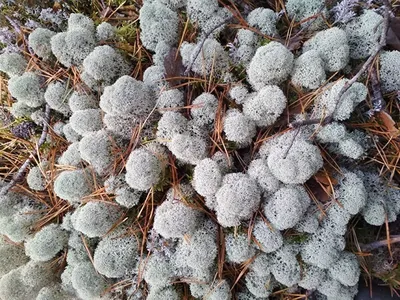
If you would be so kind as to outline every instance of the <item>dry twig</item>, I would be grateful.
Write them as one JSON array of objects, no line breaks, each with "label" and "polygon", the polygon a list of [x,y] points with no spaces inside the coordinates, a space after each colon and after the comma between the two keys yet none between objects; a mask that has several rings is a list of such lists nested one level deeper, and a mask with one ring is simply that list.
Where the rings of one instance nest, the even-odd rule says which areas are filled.
[{"label": "dry twig", "polygon": [[386,246],[390,244],[399,243],[400,241],[400,235],[393,235],[392,237],[391,235],[389,242],[388,239],[373,242],[369,244],[360,244],[361,250],[366,252],[379,248],[383,246]]},{"label": "dry twig", "polygon": [[39,150],[41,146],[46,140],[48,132],[49,127],[50,115],[50,107],[47,103],[45,109],[45,114],[42,133],[36,146],[34,150],[19,169],[17,173],[14,175],[12,180],[6,185],[2,188],[0,192],[0,196],[3,196],[7,194],[11,188],[17,184],[17,183],[23,179],[26,170],[30,164],[31,162],[39,152]]},{"label": "dry twig", "polygon": [[379,41],[376,46],[374,50],[367,60],[363,65],[359,71],[348,81],[345,84],[338,94],[335,100],[336,105],[333,111],[330,115],[325,118],[321,119],[312,119],[290,123],[289,126],[291,128],[296,128],[301,127],[307,125],[318,124],[325,125],[330,123],[333,121],[333,117],[339,105],[341,98],[354,83],[359,79],[362,74],[364,74],[373,62],[380,51],[386,44],[386,39],[389,23],[390,12],[389,14],[390,6],[388,0],[384,0],[384,8],[385,8],[383,24],[382,31]]},{"label": "dry twig", "polygon": [[228,22],[231,18],[228,18],[217,24],[213,27],[203,34],[202,40],[200,42],[196,47],[194,54],[184,72],[185,77],[187,75],[188,75],[194,63],[201,51],[205,42],[212,33],[217,29]]}]

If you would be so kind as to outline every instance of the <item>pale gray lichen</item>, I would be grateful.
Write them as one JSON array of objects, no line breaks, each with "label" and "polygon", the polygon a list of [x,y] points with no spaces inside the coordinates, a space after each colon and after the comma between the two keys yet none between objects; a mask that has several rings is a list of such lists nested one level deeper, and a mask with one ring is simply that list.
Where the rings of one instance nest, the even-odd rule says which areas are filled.
[{"label": "pale gray lichen", "polygon": [[181,113],[173,111],[169,111],[164,113],[160,119],[157,126],[157,141],[162,144],[169,145],[175,135],[185,133],[188,129],[188,121]]},{"label": "pale gray lichen", "polygon": [[275,286],[276,285],[272,275],[270,274],[266,274],[262,276],[255,274],[252,270],[245,275],[245,283],[246,287],[256,298],[257,299],[261,298],[262,299],[268,298],[272,292]]},{"label": "pale gray lichen", "polygon": [[249,240],[247,235],[242,233],[237,235],[230,233],[225,236],[225,241],[226,257],[227,261],[235,263],[242,263],[252,258],[256,254],[255,249],[252,244]]},{"label": "pale gray lichen", "polygon": [[44,161],[39,165],[31,168],[27,176],[27,182],[29,187],[34,190],[41,191],[45,190],[46,188],[47,181],[46,174],[46,170],[48,166],[48,162]]},{"label": "pale gray lichen", "polygon": [[180,294],[177,291],[173,286],[171,286],[161,289],[151,289],[150,292],[147,297],[146,300],[157,300],[161,299],[176,300],[180,300],[181,298]]},{"label": "pale gray lichen", "polygon": [[149,284],[152,290],[160,289],[168,286],[173,279],[175,274],[173,265],[167,258],[161,254],[153,253],[149,258],[142,262],[143,266],[141,267],[144,269],[143,276],[144,280]]},{"label": "pale gray lichen", "polygon": [[289,287],[299,282],[301,278],[301,268],[299,263],[296,257],[298,251],[296,251],[296,245],[285,245],[275,252],[271,263],[271,272],[274,276],[277,281]]},{"label": "pale gray lichen", "polygon": [[95,47],[93,51],[88,54],[83,61],[84,71],[89,75],[96,81],[105,85],[110,85],[115,82],[115,80],[124,75],[128,75],[130,71],[130,67],[121,54],[119,53],[113,48],[107,45]]},{"label": "pale gray lichen", "polygon": [[67,67],[75,66],[79,66],[83,61],[91,52],[95,46],[95,41],[93,33],[84,28],[74,28],[65,32],[61,32],[56,34],[52,36],[50,42],[52,51],[54,55],[60,62],[62,64]]},{"label": "pale gray lichen", "polygon": [[8,89],[11,95],[19,101],[25,104],[30,107],[36,108],[44,104],[45,102],[43,89],[41,87],[41,81],[40,76],[32,72],[26,72],[20,76],[16,76],[11,78],[8,82]]},{"label": "pale gray lichen", "polygon": [[72,143],[77,142],[81,139],[81,135],[75,131],[72,127],[70,123],[68,123],[64,125],[62,129],[63,131],[64,137],[65,137],[67,141]]},{"label": "pale gray lichen", "polygon": [[98,40],[103,41],[110,40],[114,38],[116,34],[116,28],[109,23],[107,22],[101,22],[96,28],[96,36]]},{"label": "pale gray lichen", "polygon": [[37,203],[28,197],[9,192],[6,196],[1,197],[2,207],[0,211],[0,233],[8,237],[12,241],[18,243],[22,242],[28,238],[29,238],[32,233],[30,228],[43,217],[44,206]]},{"label": "pale gray lichen", "polygon": [[151,89],[154,93],[159,94],[163,90],[169,89],[171,87],[166,79],[166,71],[164,67],[165,66],[163,66],[154,65],[149,67],[144,71],[143,76],[143,81],[146,86]]},{"label": "pale gray lichen", "polygon": [[251,11],[247,17],[247,20],[250,26],[255,27],[260,30],[260,32],[266,35],[273,36],[277,33],[276,24],[277,20],[277,16],[273,10],[265,8],[260,7]]},{"label": "pale gray lichen", "polygon": [[182,239],[178,245],[174,257],[174,264],[179,268],[185,268],[189,267],[192,271],[194,275],[208,273],[214,264],[218,254],[218,249],[216,237],[216,230],[209,230],[201,227],[197,230],[187,239]]},{"label": "pale gray lichen", "polygon": [[301,252],[301,256],[304,262],[322,269],[327,269],[339,259],[341,251],[343,251],[345,246],[345,241],[343,237],[334,233],[328,228],[321,228],[308,239],[302,247]]},{"label": "pale gray lichen", "polygon": [[36,28],[35,30],[30,33],[28,39],[29,45],[32,49],[35,54],[40,57],[44,59],[49,59],[52,55],[50,39],[56,34],[55,32],[48,29],[42,28]]},{"label": "pale gray lichen", "polygon": [[357,82],[351,85],[347,91],[342,95],[340,99],[336,99],[343,87],[349,80],[347,79],[341,79],[326,89],[322,95],[316,100],[316,104],[313,111],[315,117],[320,118],[330,116],[332,115],[333,119],[337,121],[342,121],[348,119],[355,108],[358,104],[366,99],[367,93],[367,89],[365,85],[361,83]]},{"label": "pale gray lichen", "polygon": [[213,196],[218,190],[222,183],[222,174],[217,163],[210,158],[206,158],[199,162],[194,169],[193,180],[193,185],[196,191],[201,195],[205,197],[209,196]]},{"label": "pale gray lichen", "polygon": [[396,91],[400,90],[400,51],[382,51],[380,54],[380,66],[379,70],[380,74],[380,79],[382,90],[385,92],[389,92]]},{"label": "pale gray lichen", "polygon": [[87,93],[74,91],[71,95],[68,100],[68,104],[71,111],[74,112],[80,110],[90,109],[94,109],[98,108],[99,104],[99,103],[95,98],[95,97]]},{"label": "pale gray lichen", "polygon": [[213,95],[209,93],[203,93],[195,98],[192,102],[192,106],[190,110],[191,115],[194,121],[201,126],[208,126],[213,124],[216,116],[218,105],[218,99]]},{"label": "pale gray lichen", "polygon": [[44,95],[46,102],[52,109],[61,113],[67,116],[71,114],[71,111],[69,107],[68,102],[69,92],[66,84],[56,81],[58,82],[53,82],[48,85],[46,91]]},{"label": "pale gray lichen", "polygon": [[213,33],[216,34],[220,32],[223,28],[225,24],[233,14],[226,8],[220,8],[217,0],[187,0],[186,10],[191,21],[197,22],[198,25],[203,33],[209,32],[214,29]]},{"label": "pale gray lichen", "polygon": [[347,225],[351,217],[351,215],[342,207],[335,203],[328,208],[326,212],[326,216],[321,223],[322,227],[337,235],[343,235],[346,233],[347,229]]},{"label": "pale gray lichen", "polygon": [[32,260],[37,261],[48,261],[53,258],[67,245],[68,237],[67,232],[62,229],[59,225],[55,224],[51,224],[44,227],[39,231],[35,234],[33,238],[29,239],[25,242],[25,252]]},{"label": "pale gray lichen", "polygon": [[269,192],[276,192],[280,188],[281,184],[279,180],[272,174],[269,168],[266,160],[262,159],[256,159],[252,160],[248,168],[247,173],[250,177],[256,180],[259,185],[264,191]]},{"label": "pale gray lichen", "polygon": [[346,32],[338,27],[333,27],[323,31],[318,32],[315,36],[306,42],[303,46],[303,52],[311,50],[317,51],[322,60],[324,64],[325,70],[329,72],[334,72],[338,71],[342,69],[348,64],[349,60],[349,46],[347,40]]},{"label": "pale gray lichen", "polygon": [[82,14],[78,13],[71,13],[68,19],[68,30],[87,30],[92,33],[93,33],[95,29],[95,27],[94,23],[92,19]]},{"label": "pale gray lichen", "polygon": [[97,131],[101,130],[103,126],[102,117],[102,109],[86,109],[84,110],[80,110],[76,111],[71,115],[70,120],[70,124],[72,129],[78,134],[83,136],[92,134]]},{"label": "pale gray lichen", "polygon": [[[327,10],[325,6],[325,2],[322,0],[289,0],[285,2],[285,7],[288,15],[296,21],[302,21],[310,18],[310,20],[301,23],[301,26],[310,30],[314,30],[318,29],[324,25],[325,23],[323,16],[327,15]],[[319,13],[322,13],[322,16],[318,16]]]},{"label": "pale gray lichen", "polygon": [[319,211],[316,205],[312,204],[311,204],[306,212],[296,225],[295,227],[296,231],[300,232],[311,233],[315,233],[317,230],[319,226],[319,219],[318,214],[319,216]]},{"label": "pale gray lichen", "polygon": [[111,165],[114,160],[113,155],[113,143],[112,138],[104,129],[99,131],[90,133],[85,136],[80,140],[79,145],[79,152],[82,159],[90,164],[98,174],[103,175],[108,172]]},{"label": "pale gray lichen", "polygon": [[23,74],[27,66],[27,62],[24,57],[17,53],[4,53],[0,55],[0,71],[6,73],[10,78],[12,77],[24,75]]},{"label": "pale gray lichen", "polygon": [[29,258],[25,254],[24,248],[9,242],[4,237],[0,237],[0,278],[2,277],[14,269],[16,269],[21,266],[28,262]]},{"label": "pale gray lichen", "polygon": [[319,268],[315,266],[305,264],[305,265],[301,266],[303,267],[301,279],[297,284],[301,287],[309,290],[316,289],[324,279],[326,274],[324,270]]},{"label": "pale gray lichen", "polygon": [[360,274],[360,267],[356,255],[347,251],[343,251],[340,256],[339,260],[329,268],[329,273],[332,278],[339,281],[342,284],[346,286],[353,286],[357,284],[359,280]]},{"label": "pale gray lichen", "polygon": [[103,238],[96,247],[93,258],[93,264],[96,270],[101,274],[109,278],[119,278],[131,274],[134,270],[136,263],[136,258],[138,255],[138,244],[135,236],[118,236],[114,233],[113,235]]},{"label": "pale gray lichen", "polygon": [[243,85],[236,85],[230,88],[232,89],[229,90],[229,94],[232,99],[234,99],[237,104],[244,104],[247,99],[249,95],[249,92],[247,88]]},{"label": "pale gray lichen", "polygon": [[55,284],[50,286],[44,287],[40,290],[36,298],[36,300],[67,300],[71,298],[71,297],[67,292],[63,290],[60,284]]},{"label": "pale gray lichen", "polygon": [[214,282],[209,291],[206,292],[205,297],[206,299],[213,300],[230,300],[232,299],[231,290],[230,286],[226,280],[222,280],[218,282]]},{"label": "pale gray lichen", "polygon": [[156,185],[161,178],[163,166],[158,158],[153,154],[149,151],[144,148],[140,148],[132,151],[125,166],[126,170],[126,174],[125,178],[128,185],[131,187],[140,191],[145,191]]},{"label": "pale gray lichen", "polygon": [[77,231],[81,232],[91,238],[96,237],[100,237],[108,233],[121,216],[122,212],[119,207],[111,203],[102,202],[98,201],[91,201],[84,205],[80,207],[75,210],[72,216],[72,222],[74,227]]},{"label": "pale gray lichen", "polygon": [[346,33],[350,49],[350,57],[354,59],[363,59],[368,57],[374,50],[382,31],[383,22],[383,17],[372,10],[364,10],[363,14],[355,18],[351,21],[345,25],[344,29]]},{"label": "pale gray lichen", "polygon": [[271,42],[266,45],[259,47],[251,61],[247,70],[248,80],[255,90],[259,90],[266,85],[274,85],[279,84],[288,78],[293,66],[294,55],[284,46],[277,42]]},{"label": "pale gray lichen", "polygon": [[172,46],[178,41],[178,14],[161,3],[157,1],[154,2],[145,2],[139,11],[140,27],[141,29],[140,34],[140,38],[144,46],[151,51],[155,51],[156,47],[159,42],[164,42]]},{"label": "pale gray lichen", "polygon": [[182,92],[178,89],[171,89],[169,90],[163,91],[161,92],[156,104],[158,108],[160,113],[163,114],[169,111],[176,111],[177,108],[180,108],[184,106],[184,96]]},{"label": "pale gray lichen", "polygon": [[228,109],[223,120],[223,130],[228,141],[236,142],[238,147],[246,147],[251,143],[253,138],[256,134],[256,124],[252,120],[237,109]]},{"label": "pale gray lichen", "polygon": [[88,170],[82,169],[76,170],[68,170],[64,171],[55,179],[54,184],[54,191],[56,195],[62,199],[69,201],[72,204],[79,204],[83,197],[90,195],[92,191],[93,185],[93,177]]},{"label": "pale gray lichen", "polygon": [[326,81],[326,76],[324,68],[324,64],[319,54],[316,50],[308,50],[298,57],[294,62],[294,66],[291,75],[291,79],[293,84],[309,89],[315,89],[322,85]]},{"label": "pale gray lichen", "polygon": [[207,156],[207,145],[206,140],[201,137],[187,133],[179,134],[174,135],[169,145],[168,144],[169,149],[176,158],[182,162],[191,164],[196,165]]},{"label": "pale gray lichen", "polygon": [[[317,146],[313,145],[302,139],[295,139],[292,144],[286,144],[284,148],[279,144],[271,147],[270,154],[267,159],[268,165],[273,175],[285,184],[303,184],[322,167],[323,163],[322,157]],[[290,143],[290,140],[286,142]]]},{"label": "pale gray lichen", "polygon": [[286,106],[287,100],[283,92],[278,86],[274,85],[268,85],[263,87],[253,96],[248,98],[243,105],[243,111],[244,115],[248,117],[255,122],[257,126],[268,126],[273,124],[278,118],[282,113]]},{"label": "pale gray lichen", "polygon": [[58,164],[67,166],[71,166],[78,167],[81,163],[82,162],[81,155],[79,149],[79,142],[75,142],[71,144],[70,144],[66,150],[61,155],[58,160]]},{"label": "pale gray lichen", "polygon": [[199,225],[202,215],[200,212],[193,208],[192,208],[180,201],[167,200],[157,207],[155,214],[154,223],[153,228],[161,235],[166,238],[182,238],[186,234],[190,235],[194,233],[196,229]]},{"label": "pale gray lichen", "polygon": [[36,108],[31,107],[22,102],[18,101],[11,104],[13,105],[10,108],[10,112],[13,116],[17,118],[26,117],[31,117],[31,116],[36,110]]},{"label": "pale gray lichen", "polygon": [[273,252],[280,248],[283,244],[283,239],[282,235],[279,230],[275,229],[271,225],[267,225],[263,219],[257,218],[253,228],[253,234],[255,238],[259,244],[260,250],[266,253]]},{"label": "pale gray lichen", "polygon": [[270,197],[266,198],[266,203],[263,207],[264,214],[275,228],[282,230],[294,227],[298,223],[310,204],[311,201],[305,189],[301,186],[290,186],[288,187],[282,187]]},{"label": "pale gray lichen", "polygon": [[100,98],[100,108],[108,114],[120,116],[121,115],[131,115],[140,118],[145,118],[151,111],[155,105],[155,100],[151,91],[143,82],[137,80],[132,77],[126,75],[119,78],[113,85],[107,86],[104,90],[104,92]]},{"label": "pale gray lichen", "polygon": [[[221,74],[226,71],[229,65],[229,58],[228,54],[217,40],[208,38],[203,44],[200,40],[197,44],[191,44],[187,42],[183,42],[180,48],[180,52],[182,57],[182,62],[185,67],[188,67],[191,63],[191,69],[194,73],[205,76],[211,74],[211,72],[214,74]],[[194,57],[198,51],[198,47],[202,47],[200,53],[196,58]]]},{"label": "pale gray lichen", "polygon": [[257,210],[261,200],[261,192],[255,180],[251,178],[247,175],[242,173],[232,173],[224,176],[222,185],[216,194],[216,212],[219,223],[224,227],[240,226],[240,222],[250,219],[254,212]]},{"label": "pale gray lichen", "polygon": [[86,299],[98,299],[102,294],[105,290],[107,286],[107,282],[97,273],[91,262],[84,262],[74,267],[72,271],[71,277],[71,281],[72,285],[79,297]]}]

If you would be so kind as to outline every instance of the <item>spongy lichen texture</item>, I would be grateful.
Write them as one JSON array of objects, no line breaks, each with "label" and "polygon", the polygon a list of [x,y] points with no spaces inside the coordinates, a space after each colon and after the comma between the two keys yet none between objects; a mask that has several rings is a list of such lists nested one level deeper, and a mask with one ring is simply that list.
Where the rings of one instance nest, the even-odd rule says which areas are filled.
[{"label": "spongy lichen texture", "polygon": [[136,264],[135,258],[138,254],[138,247],[136,238],[132,236],[123,237],[125,236],[110,236],[101,240],[95,250],[93,258],[93,263],[96,270],[101,274],[109,278],[120,278],[132,272]]},{"label": "spongy lichen texture", "polygon": [[257,209],[261,200],[261,193],[256,181],[251,178],[247,175],[240,173],[232,173],[224,176],[222,183],[222,185],[216,194],[216,199],[217,203],[216,210],[218,221],[224,227],[230,227],[239,225],[241,220],[248,220]]},{"label": "spongy lichen texture", "polygon": [[27,66],[27,62],[24,57],[19,54],[15,53],[4,53],[0,55],[0,71],[6,73],[9,77],[20,76],[23,74]]},{"label": "spongy lichen texture", "polygon": [[64,171],[58,176],[54,182],[54,193],[62,199],[64,199],[72,203],[80,203],[83,197],[90,195],[93,187],[93,177],[88,170],[76,169],[78,170]]},{"label": "spongy lichen texture", "polygon": [[57,255],[57,253],[65,247],[67,243],[67,239],[68,235],[59,225],[55,224],[51,224],[44,227],[25,243],[25,249],[26,253],[32,260],[37,261],[48,261]]},{"label": "spongy lichen texture", "polygon": [[287,100],[283,92],[278,86],[274,85],[267,85],[262,88],[252,97],[246,100],[243,106],[243,113],[248,117],[255,122],[257,126],[268,126],[273,124],[282,113],[286,106]]},{"label": "spongy lichen texture", "polygon": [[152,2],[145,2],[140,11],[140,21],[141,32],[140,36],[144,46],[150,50],[155,51],[156,47],[159,42],[164,42],[172,46],[177,43],[178,37],[178,14],[158,1]]},{"label": "spongy lichen texture", "polygon": [[72,223],[75,229],[92,238],[95,237],[99,237],[107,234],[109,230],[111,230],[113,226],[121,216],[121,211],[119,207],[112,204],[96,201],[91,201],[86,204],[76,209],[72,217]]},{"label": "spongy lichen texture", "polygon": [[51,57],[52,53],[50,39],[56,34],[55,32],[48,29],[42,28],[36,28],[35,30],[31,32],[28,38],[29,44],[29,45],[33,50],[35,54],[44,59],[48,59]]},{"label": "spongy lichen texture", "polygon": [[303,46],[303,52],[311,50],[317,51],[323,62],[325,70],[330,72],[334,72],[338,71],[342,69],[346,66],[349,61],[349,46],[347,40],[346,32],[343,30],[336,27],[332,28],[318,32],[315,36],[306,42]]},{"label": "spongy lichen texture", "polygon": [[11,95],[16,98],[19,102],[23,103],[28,106],[35,108],[40,106],[45,103],[44,92],[41,86],[40,77],[35,73],[31,72],[27,72],[19,76],[15,76],[10,79],[8,83],[8,88]]},{"label": "spongy lichen texture", "polygon": [[145,191],[149,189],[157,183],[161,179],[162,171],[163,166],[159,159],[155,155],[143,148],[137,149],[130,153],[126,166],[126,183],[133,188],[141,191]]},{"label": "spongy lichen texture", "polygon": [[[179,199],[179,195],[177,199],[168,199],[165,201],[156,209],[153,228],[161,235],[166,238],[174,238],[182,237],[186,234],[191,234],[195,231],[199,224],[200,219],[202,218],[202,214],[198,211],[182,202],[183,199]],[[169,193],[173,195],[174,191],[172,189]]]},{"label": "spongy lichen texture", "polygon": [[294,56],[285,46],[277,42],[271,42],[266,45],[259,47],[253,57],[247,70],[248,80],[254,89],[258,90],[267,85],[274,85],[279,84],[288,78],[293,66]]},{"label": "spongy lichen texture", "polygon": [[400,51],[385,51],[380,54],[380,66],[379,70],[380,74],[381,85],[384,92],[390,92],[400,90],[400,62],[399,64],[400,58]]},{"label": "spongy lichen texture", "polygon": [[305,52],[297,58],[294,62],[294,66],[291,75],[291,79],[294,84],[300,86],[310,89],[315,89],[322,85],[326,78],[324,67],[324,63],[318,52],[314,50],[310,50]]},{"label": "spongy lichen texture", "polygon": [[[139,6],[121,5],[115,12],[104,9],[96,19],[72,12],[63,32],[53,32],[57,26],[33,29],[27,41],[17,40],[15,45],[26,47],[19,53],[0,54],[0,71],[7,75],[9,95],[0,118],[15,136],[24,125],[34,127],[26,141],[17,138],[4,145],[17,145],[16,150],[34,146],[25,176],[7,195],[0,194],[0,298],[13,300],[122,299],[177,300],[189,296],[197,299],[230,300],[264,299],[312,292],[324,299],[354,299],[361,273],[359,253],[350,253],[348,235],[359,230],[358,226],[379,226],[396,221],[400,212],[400,195],[395,175],[389,183],[377,173],[375,158],[369,161],[368,170],[363,165],[386,136],[377,138],[373,127],[359,126],[366,108],[372,125],[384,115],[368,91],[371,71],[378,73],[384,99],[393,100],[399,88],[399,51],[391,51],[390,42],[376,57],[377,64],[353,83],[351,79],[376,46],[383,23],[383,13],[365,3],[349,12],[349,20],[338,27],[336,12],[321,0],[280,0],[279,11],[246,3],[212,0],[147,0]],[[46,141],[37,147],[41,127],[47,135]],[[355,3],[340,1],[335,8],[348,4],[351,9]],[[135,20],[124,20],[124,13]],[[338,99],[343,87],[348,90]]]}]

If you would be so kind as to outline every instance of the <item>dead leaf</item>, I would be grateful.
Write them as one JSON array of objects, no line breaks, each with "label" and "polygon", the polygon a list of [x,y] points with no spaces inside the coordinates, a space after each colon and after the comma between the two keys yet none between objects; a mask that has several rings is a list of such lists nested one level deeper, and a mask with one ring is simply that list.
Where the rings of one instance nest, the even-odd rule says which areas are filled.
[{"label": "dead leaf", "polygon": [[397,137],[399,134],[399,130],[396,126],[396,123],[388,113],[384,111],[380,111],[378,114],[381,121],[388,131],[393,137]]},{"label": "dead leaf", "polygon": [[172,86],[179,85],[181,80],[176,77],[180,77],[184,70],[182,62],[182,58],[178,49],[176,48],[171,48],[169,52],[166,56],[164,60],[164,65],[166,73],[166,77],[169,82]]},{"label": "dead leaf", "polygon": [[329,178],[326,172],[318,172],[318,173],[314,175],[315,180],[320,183],[326,186],[330,186],[332,185],[334,186],[339,183],[338,182],[335,178]]},{"label": "dead leaf", "polygon": [[292,51],[294,51],[300,49],[302,45],[303,38],[304,38],[302,34],[301,34],[297,36],[296,35],[290,38],[288,43],[287,48]]}]

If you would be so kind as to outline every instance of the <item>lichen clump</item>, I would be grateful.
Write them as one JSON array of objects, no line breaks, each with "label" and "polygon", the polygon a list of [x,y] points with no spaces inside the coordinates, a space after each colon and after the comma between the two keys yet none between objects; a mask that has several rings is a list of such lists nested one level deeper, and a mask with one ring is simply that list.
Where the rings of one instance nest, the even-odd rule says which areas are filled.
[{"label": "lichen clump", "polygon": [[[339,1],[334,7],[322,0],[288,0],[279,2],[280,13],[270,1],[263,7],[254,7],[243,1],[191,0],[149,0],[131,5],[110,3],[99,12],[91,11],[96,20],[79,13],[70,13],[65,22],[21,31],[14,45],[24,47],[18,54],[7,51],[0,55],[0,69],[9,90],[0,117],[4,156],[0,184],[0,298],[10,300],[124,299],[175,300],[186,298],[218,300],[307,297],[313,292],[318,299],[353,299],[369,256],[358,257],[365,246],[353,247],[360,229],[367,239],[382,235],[378,228],[396,221],[400,212],[400,194],[395,164],[398,120],[395,98],[400,88],[400,53],[390,42],[373,57],[385,21],[378,2]],[[374,61],[361,76],[354,78],[358,66],[366,61]],[[16,170],[28,155],[27,168]],[[69,9],[79,11],[79,5],[71,2]]]}]

